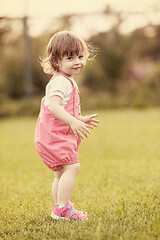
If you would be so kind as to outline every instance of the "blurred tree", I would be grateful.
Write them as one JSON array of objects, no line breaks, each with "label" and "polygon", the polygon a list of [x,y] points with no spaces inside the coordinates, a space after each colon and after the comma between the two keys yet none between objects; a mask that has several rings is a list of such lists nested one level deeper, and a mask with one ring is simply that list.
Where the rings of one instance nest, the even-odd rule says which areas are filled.
[{"label": "blurred tree", "polygon": [[[152,35],[147,38],[146,40],[146,44],[147,42],[148,39],[148,44],[144,49],[143,47],[141,51],[139,52],[141,52],[141,56],[144,57],[148,57],[152,59],[154,61],[159,61],[160,59],[160,40],[159,42],[160,36],[160,27],[159,25],[155,26],[149,26],[152,27],[152,31],[154,32],[153,37]],[[145,28],[144,29],[145,31]]]},{"label": "blurred tree", "polygon": [[[12,25],[8,19],[4,18],[5,19],[1,19],[0,24],[0,39],[1,45],[0,50],[2,65],[1,63],[0,72],[1,72],[0,83],[2,86],[2,90],[1,95],[5,96],[12,98],[19,98],[23,97],[24,93],[23,69],[23,55],[22,51],[23,47],[22,42],[22,38],[21,36],[17,36],[14,31]],[[17,26],[18,28],[18,24],[17,22]]]},{"label": "blurred tree", "polygon": [[[93,67],[86,67],[86,71],[85,84],[90,87],[90,83],[92,82],[92,88],[93,90],[97,90],[99,88],[112,93],[116,93],[118,89],[119,83],[122,79],[124,75],[125,71],[126,62],[127,54],[127,49],[125,43],[125,37],[124,37],[115,30],[117,29],[112,29],[112,30],[106,33],[101,33],[96,36],[92,37],[90,40],[95,46],[99,48],[99,50],[96,59],[96,63],[99,62],[95,66],[95,62],[93,63]],[[93,75],[92,79],[91,80],[91,75]]]},{"label": "blurred tree", "polygon": [[22,49],[23,49],[22,36],[19,36],[19,38],[10,40],[10,41],[6,50],[7,58],[7,60],[5,64],[6,74],[5,72],[6,78],[6,93],[8,97],[15,99],[22,98],[24,95],[24,61],[23,59],[24,57]]},{"label": "blurred tree", "polygon": [[[33,90],[35,95],[40,95],[44,93],[44,88],[49,77],[44,73],[42,68],[40,64],[41,60],[44,56],[46,48],[45,50],[45,48],[48,42],[47,42],[49,38],[48,34],[45,34],[46,37],[42,36],[37,36],[39,37],[32,38],[32,46],[33,50],[32,57],[32,62],[33,70],[32,68],[33,74]],[[48,35],[48,39],[47,37]]]},{"label": "blurred tree", "polygon": [[6,74],[6,69],[5,64],[7,60],[7,58],[5,50],[6,41],[6,37],[11,31],[11,27],[7,24],[6,23],[5,18],[2,18],[1,16],[0,21],[0,54],[1,58],[0,71],[0,94],[3,95],[4,95],[5,91]]}]

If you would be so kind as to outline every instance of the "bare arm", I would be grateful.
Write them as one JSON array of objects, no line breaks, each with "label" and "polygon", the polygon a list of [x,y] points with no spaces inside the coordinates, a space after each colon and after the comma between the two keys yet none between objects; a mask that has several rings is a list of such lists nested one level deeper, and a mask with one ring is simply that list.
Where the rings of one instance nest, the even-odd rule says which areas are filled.
[{"label": "bare arm", "polygon": [[55,117],[62,121],[71,127],[76,137],[78,137],[78,134],[82,139],[84,138],[83,135],[87,137],[88,137],[88,133],[90,133],[90,131],[88,129],[90,126],[80,120],[78,120],[67,112],[61,105],[62,100],[61,97],[57,96],[51,96],[49,102],[49,109]]}]

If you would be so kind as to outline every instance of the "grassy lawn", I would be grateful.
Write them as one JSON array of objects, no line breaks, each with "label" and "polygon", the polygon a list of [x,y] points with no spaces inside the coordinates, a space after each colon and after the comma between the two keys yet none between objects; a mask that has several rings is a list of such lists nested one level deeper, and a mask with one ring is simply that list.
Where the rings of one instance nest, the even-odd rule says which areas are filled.
[{"label": "grassy lawn", "polygon": [[66,222],[54,221],[49,217],[53,207],[53,203],[51,191],[54,174],[43,163],[37,154],[34,145],[34,133],[36,122],[36,118],[24,118],[4,119],[0,121],[0,134],[1,138],[0,151],[0,209],[1,213],[0,218],[0,239],[17,240],[34,239],[38,240],[43,239],[55,239],[59,240],[63,239],[76,240],[130,240],[134,239],[139,240],[156,240],[160,239],[160,127],[160,109],[139,111],[133,110],[121,110],[99,112],[100,126],[92,132],[89,139],[83,141],[80,147],[79,154],[79,159],[81,163],[81,170],[76,183],[72,197],[72,201],[77,209],[82,209],[88,211],[89,219],[87,222]]}]

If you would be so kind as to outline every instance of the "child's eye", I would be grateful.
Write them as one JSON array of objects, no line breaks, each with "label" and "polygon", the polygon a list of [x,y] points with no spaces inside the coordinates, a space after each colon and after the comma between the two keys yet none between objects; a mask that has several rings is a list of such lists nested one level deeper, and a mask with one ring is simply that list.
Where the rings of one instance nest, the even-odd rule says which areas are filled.
[{"label": "child's eye", "polygon": [[67,60],[71,60],[74,59],[70,56],[71,57],[67,57]]},{"label": "child's eye", "polygon": [[85,56],[81,55],[80,54],[79,59],[83,59],[84,57]]}]

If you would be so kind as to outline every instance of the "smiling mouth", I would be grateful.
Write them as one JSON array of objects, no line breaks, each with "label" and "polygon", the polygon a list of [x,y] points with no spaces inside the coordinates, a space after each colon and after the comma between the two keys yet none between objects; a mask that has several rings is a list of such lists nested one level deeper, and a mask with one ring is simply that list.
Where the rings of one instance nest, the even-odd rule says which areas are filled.
[{"label": "smiling mouth", "polygon": [[74,69],[77,70],[75,69],[80,69],[82,67],[74,67],[76,68],[72,68]]}]

